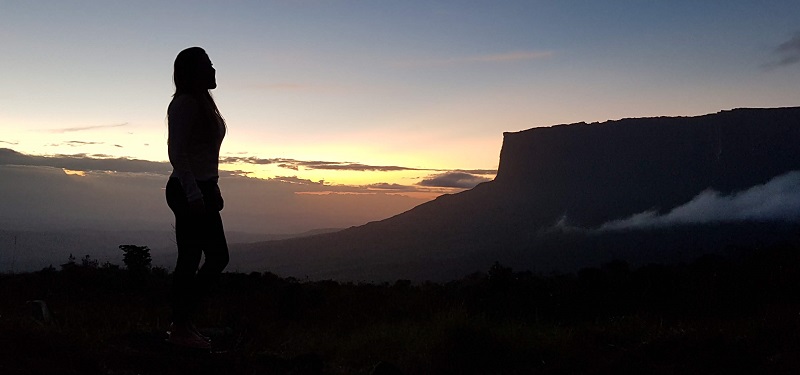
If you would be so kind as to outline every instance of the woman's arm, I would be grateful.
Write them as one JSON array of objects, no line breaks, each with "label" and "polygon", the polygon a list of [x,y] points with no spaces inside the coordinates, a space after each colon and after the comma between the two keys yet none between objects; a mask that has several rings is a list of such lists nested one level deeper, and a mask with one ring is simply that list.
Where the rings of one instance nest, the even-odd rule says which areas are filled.
[{"label": "woman's arm", "polygon": [[198,106],[199,105],[195,99],[187,95],[181,95],[173,99],[168,110],[168,126],[169,130],[168,149],[169,160],[173,167],[174,173],[179,179],[189,202],[200,200],[202,202],[203,195],[198,186],[192,168],[190,146],[192,132],[197,120]]}]

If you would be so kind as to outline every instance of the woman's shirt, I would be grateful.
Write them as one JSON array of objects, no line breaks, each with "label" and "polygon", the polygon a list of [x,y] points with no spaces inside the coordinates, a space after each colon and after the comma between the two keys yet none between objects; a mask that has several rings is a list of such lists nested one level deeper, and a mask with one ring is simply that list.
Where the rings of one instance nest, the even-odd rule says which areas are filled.
[{"label": "woman's shirt", "polygon": [[216,122],[217,134],[209,131],[211,125],[203,114],[210,111],[203,111],[197,98],[185,94],[174,97],[168,108],[168,126],[169,130],[168,149],[169,159],[173,169],[171,176],[179,179],[188,200],[192,201],[203,197],[196,181],[217,181],[219,177],[218,168],[220,147],[225,134],[225,126],[218,118]]}]

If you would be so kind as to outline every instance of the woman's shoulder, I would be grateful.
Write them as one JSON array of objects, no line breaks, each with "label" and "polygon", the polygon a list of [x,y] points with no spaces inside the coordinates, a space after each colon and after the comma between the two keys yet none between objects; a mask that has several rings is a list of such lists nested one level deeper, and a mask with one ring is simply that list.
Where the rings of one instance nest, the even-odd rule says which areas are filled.
[{"label": "woman's shoulder", "polygon": [[174,97],[171,101],[168,108],[168,114],[181,113],[191,113],[196,111],[199,104],[197,100],[194,96],[186,94],[182,94]]}]

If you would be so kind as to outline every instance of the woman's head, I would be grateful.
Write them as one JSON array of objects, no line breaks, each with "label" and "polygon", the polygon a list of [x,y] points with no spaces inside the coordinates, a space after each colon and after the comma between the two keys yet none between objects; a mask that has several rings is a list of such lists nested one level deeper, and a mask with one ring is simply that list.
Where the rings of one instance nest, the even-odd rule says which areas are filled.
[{"label": "woman's head", "polygon": [[175,59],[174,66],[173,80],[175,85],[175,95],[186,93],[197,93],[216,88],[215,71],[209,58],[205,51],[199,47],[190,47],[180,52]]},{"label": "woman's head", "polygon": [[175,59],[174,66],[173,80],[175,85],[175,90],[174,97],[185,94],[193,96],[197,99],[200,105],[198,109],[201,116],[207,119],[210,125],[208,129],[213,129],[214,133],[218,134],[217,130],[219,125],[225,126],[225,122],[219,111],[214,100],[209,91],[210,90],[216,88],[215,70],[206,52],[201,47],[190,47],[180,52]]}]

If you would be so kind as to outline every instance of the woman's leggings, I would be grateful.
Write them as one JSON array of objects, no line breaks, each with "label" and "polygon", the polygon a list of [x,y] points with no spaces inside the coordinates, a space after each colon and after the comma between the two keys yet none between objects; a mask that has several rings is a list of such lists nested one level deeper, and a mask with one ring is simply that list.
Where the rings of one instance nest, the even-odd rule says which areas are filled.
[{"label": "woman's leggings", "polygon": [[[178,252],[177,262],[173,275],[173,288],[172,293],[173,323],[185,323],[190,321],[208,292],[228,263],[229,254],[220,214],[215,208],[221,207],[221,198],[215,182],[197,181],[204,196],[205,214],[195,214],[190,211],[188,202],[179,179],[170,177],[166,187],[166,198],[168,205],[175,215],[175,233]],[[202,266],[198,269],[203,253],[206,256]]]}]

